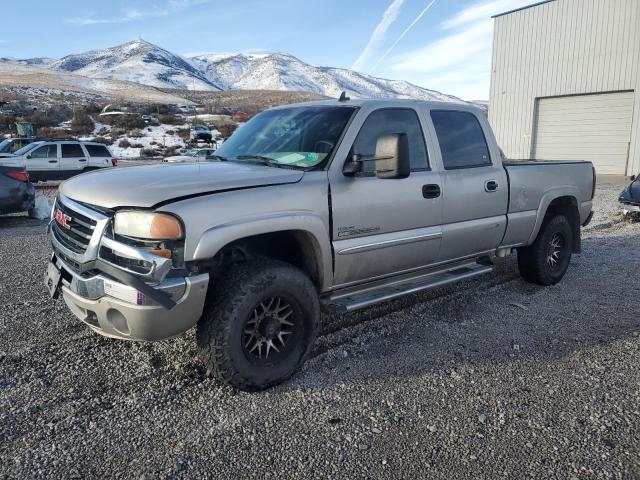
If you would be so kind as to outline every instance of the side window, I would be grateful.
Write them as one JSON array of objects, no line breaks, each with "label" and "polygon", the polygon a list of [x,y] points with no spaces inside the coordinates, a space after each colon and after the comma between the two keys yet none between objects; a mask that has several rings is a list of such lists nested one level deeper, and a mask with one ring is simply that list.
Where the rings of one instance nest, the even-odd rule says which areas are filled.
[{"label": "side window", "polygon": [[431,112],[431,116],[436,132],[441,151],[444,167],[446,169],[470,168],[491,165],[491,160],[487,143],[480,124],[474,114],[468,112],[440,110]]},{"label": "side window", "polygon": [[[378,138],[385,135],[395,133],[406,133],[408,137],[411,171],[427,170],[428,166],[427,150],[421,126],[416,112],[412,109],[396,108],[382,109],[372,112],[365,121],[352,147],[352,153],[368,156],[374,156]],[[363,166],[364,171],[372,172],[375,167],[374,162],[365,162]]]},{"label": "side window", "polygon": [[103,145],[84,144],[87,151],[91,157],[110,157],[111,155],[108,149]]},{"label": "side window", "polygon": [[62,158],[69,158],[84,157],[84,153],[80,145],[81,144],[61,144],[62,154]]},{"label": "side window", "polygon": [[46,145],[39,147],[35,149],[31,152],[31,158],[35,159],[36,158],[55,158],[57,155],[57,149],[55,144],[53,145]]}]

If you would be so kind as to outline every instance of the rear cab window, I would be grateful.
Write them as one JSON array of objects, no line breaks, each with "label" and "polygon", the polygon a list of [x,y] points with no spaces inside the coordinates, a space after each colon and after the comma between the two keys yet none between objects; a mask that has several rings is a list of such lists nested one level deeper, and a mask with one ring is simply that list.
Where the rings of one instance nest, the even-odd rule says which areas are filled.
[{"label": "rear cab window", "polygon": [[106,146],[102,145],[88,144],[83,145],[86,149],[90,157],[110,157],[112,156]]},{"label": "rear cab window", "polygon": [[479,121],[473,113],[463,111],[441,110],[432,110],[431,116],[435,129],[441,152],[443,164],[445,170],[468,168],[474,168],[492,165],[488,145]]}]

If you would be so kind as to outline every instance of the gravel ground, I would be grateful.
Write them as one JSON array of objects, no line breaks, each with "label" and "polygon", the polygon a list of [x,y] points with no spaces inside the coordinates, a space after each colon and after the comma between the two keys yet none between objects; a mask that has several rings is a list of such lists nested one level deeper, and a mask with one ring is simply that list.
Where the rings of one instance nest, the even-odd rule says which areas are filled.
[{"label": "gravel ground", "polygon": [[584,232],[583,254],[574,258],[563,283],[543,289],[520,280],[514,256],[497,261],[497,273],[341,317],[328,318],[311,359],[292,380],[270,391],[254,394],[237,393],[203,376],[201,367],[194,361],[194,334],[153,345],[107,340],[87,330],[62,304],[47,299],[41,281],[49,252],[43,223],[20,216],[0,218],[0,476],[9,478],[70,477],[257,478],[594,478],[640,478],[640,320],[638,302],[640,251],[640,225],[622,221],[615,199],[625,182],[621,179],[599,180],[594,221]]}]

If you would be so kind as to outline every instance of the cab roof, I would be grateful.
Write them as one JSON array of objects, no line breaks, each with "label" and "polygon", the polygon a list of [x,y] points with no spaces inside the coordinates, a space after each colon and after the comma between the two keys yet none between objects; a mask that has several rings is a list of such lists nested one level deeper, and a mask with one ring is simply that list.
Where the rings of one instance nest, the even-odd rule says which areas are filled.
[{"label": "cab roof", "polygon": [[345,100],[329,99],[327,100],[320,100],[291,104],[274,107],[274,109],[280,109],[294,107],[336,106],[361,108],[365,107],[373,109],[395,107],[425,108],[430,109],[452,109],[477,112],[484,112],[479,107],[467,102],[448,102],[431,100],[427,101],[412,99],[351,99]]}]

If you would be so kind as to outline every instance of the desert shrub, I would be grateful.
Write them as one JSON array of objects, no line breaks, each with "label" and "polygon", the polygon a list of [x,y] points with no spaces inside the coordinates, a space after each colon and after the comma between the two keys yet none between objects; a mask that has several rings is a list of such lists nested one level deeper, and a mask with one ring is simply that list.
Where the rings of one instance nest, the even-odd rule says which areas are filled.
[{"label": "desert shrub", "polygon": [[[33,124],[35,129],[38,129],[46,127],[54,127],[68,118],[62,110],[56,109],[52,109],[44,112],[40,111],[33,112],[25,116],[24,120]],[[86,113],[81,112],[79,115],[87,116]]]},{"label": "desert shrub", "polygon": [[95,126],[94,122],[89,115],[83,112],[77,112],[71,121],[70,125],[71,129],[75,134],[80,135],[89,134],[94,130]]},{"label": "desert shrub", "polygon": [[152,141],[151,140],[150,145],[158,145],[158,141],[157,143],[154,139],[154,141]]},{"label": "desert shrub", "polygon": [[169,114],[164,114],[160,115],[158,119],[160,123],[165,124],[175,125],[179,125],[183,123],[183,120],[179,117],[173,114],[167,113]]},{"label": "desert shrub", "polygon": [[143,148],[142,150],[141,148],[140,155],[142,157],[152,157],[157,155],[157,151],[155,149],[149,148]]},{"label": "desert shrub", "polygon": [[4,114],[0,114],[0,133],[7,133],[11,132],[15,130],[15,123],[16,119],[15,115]]},{"label": "desert shrub", "polygon": [[176,132],[179,137],[185,142],[186,142],[190,141],[191,133],[190,135],[190,130],[189,128],[185,128],[183,129],[177,129]]},{"label": "desert shrub", "polygon": [[131,144],[128,139],[124,138],[119,141],[118,146],[121,148],[130,148],[131,146]]},{"label": "desert shrub", "polygon": [[143,146],[141,143],[131,143],[131,148],[144,148],[144,144]]},{"label": "desert shrub", "polygon": [[137,128],[130,131],[129,136],[133,138],[140,138],[144,136],[143,132],[139,129],[138,130]]},{"label": "desert shrub", "polygon": [[98,137],[94,137],[91,141],[93,142],[100,143],[106,145],[111,145],[115,142],[110,138],[106,138],[101,136],[96,136]]},{"label": "desert shrub", "polygon": [[122,115],[106,115],[100,117],[100,122],[102,122],[109,125],[127,130],[138,129],[144,128],[146,124],[142,119],[140,115],[134,114],[124,114]]},{"label": "desert shrub", "polygon": [[237,128],[237,124],[234,122],[222,120],[217,120],[219,121],[215,121],[212,127],[220,132],[223,138],[228,138]]},{"label": "desert shrub", "polygon": [[163,153],[162,151],[163,156],[171,156],[176,155],[179,148],[180,147],[174,146],[169,146],[164,148]]},{"label": "desert shrub", "polygon": [[99,129],[97,133],[98,136],[105,136],[110,134],[111,133],[110,129],[106,128],[107,127],[103,127]]},{"label": "desert shrub", "polygon": [[70,132],[56,128],[44,127],[36,129],[36,134],[41,137],[50,138],[71,139],[75,136]]},{"label": "desert shrub", "polygon": [[111,129],[111,136],[115,138],[123,135],[126,133],[126,130],[121,128],[115,127]]},{"label": "desert shrub", "polygon": [[166,133],[168,135],[174,135],[175,133],[175,131],[173,130],[167,130]]}]

